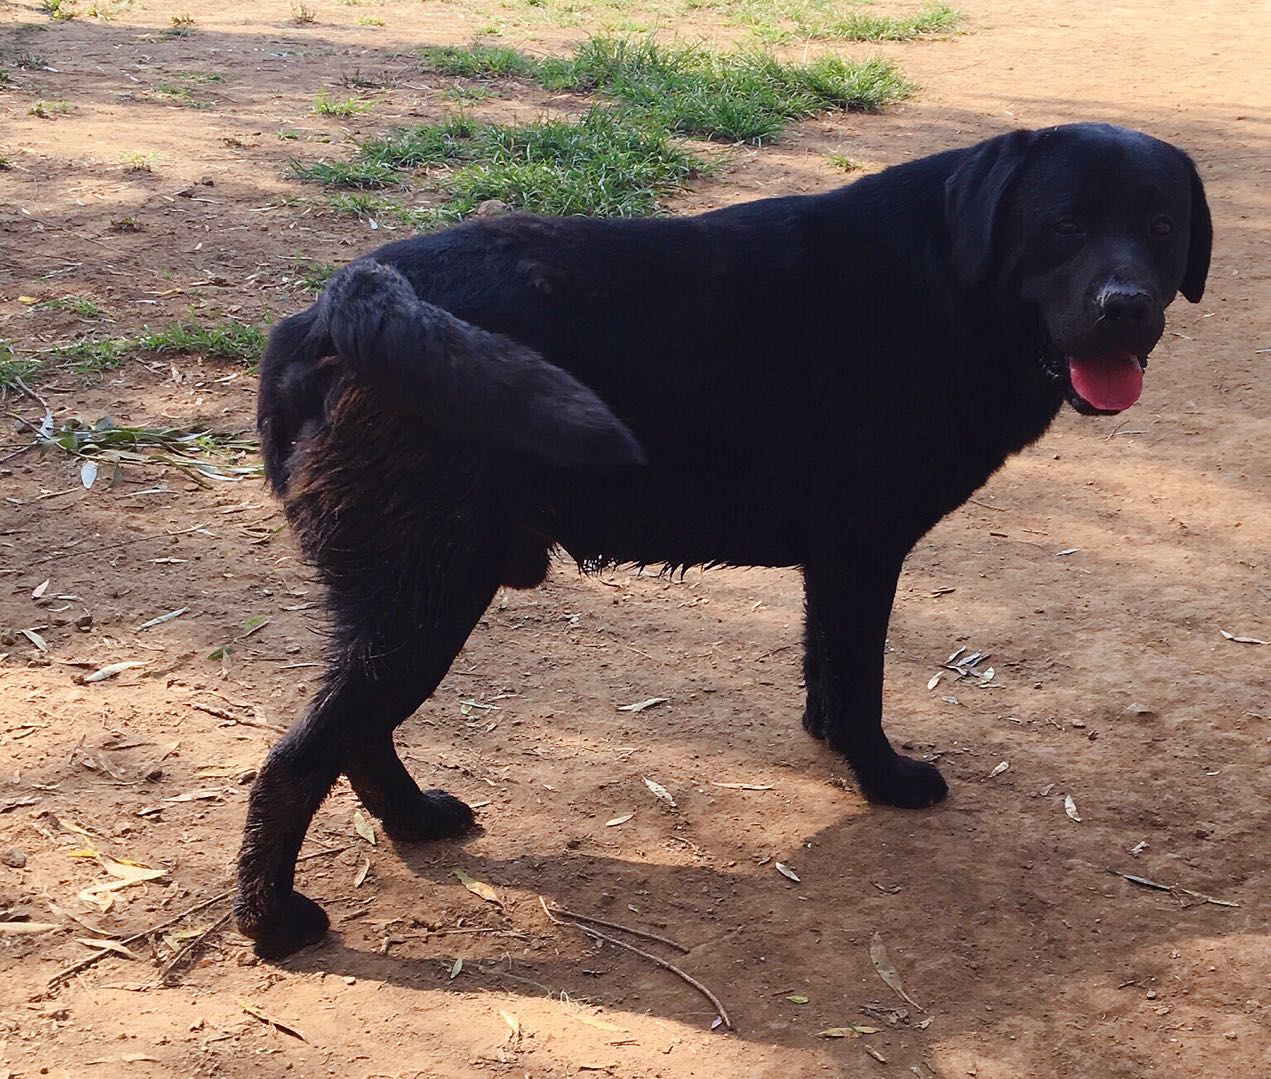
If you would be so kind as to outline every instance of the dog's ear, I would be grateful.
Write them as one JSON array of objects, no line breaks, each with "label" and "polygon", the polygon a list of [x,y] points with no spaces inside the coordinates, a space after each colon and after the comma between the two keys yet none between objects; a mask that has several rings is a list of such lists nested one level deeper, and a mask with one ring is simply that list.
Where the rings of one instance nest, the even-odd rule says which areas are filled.
[{"label": "dog's ear", "polygon": [[999,227],[1000,209],[1021,167],[1038,136],[1034,131],[1019,130],[991,139],[972,148],[945,185],[945,215],[952,243],[951,258],[954,270],[964,287],[970,287],[980,282],[988,271]]},{"label": "dog's ear", "polygon": [[1212,221],[1203,185],[1194,163],[1188,158],[1188,166],[1190,170],[1190,220],[1188,253],[1184,275],[1178,290],[1190,303],[1198,303],[1203,297],[1211,259],[1212,241]]}]

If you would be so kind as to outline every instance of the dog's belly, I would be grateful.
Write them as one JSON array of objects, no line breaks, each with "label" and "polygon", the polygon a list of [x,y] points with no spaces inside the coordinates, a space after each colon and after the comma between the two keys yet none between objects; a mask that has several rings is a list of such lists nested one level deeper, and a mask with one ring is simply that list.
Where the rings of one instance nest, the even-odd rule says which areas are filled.
[{"label": "dog's belly", "polygon": [[716,563],[757,566],[793,566],[804,562],[806,547],[805,509],[788,492],[732,491],[706,490],[683,476],[673,480],[658,476],[634,486],[581,485],[572,496],[555,499],[550,515],[549,535],[583,566],[610,563],[686,566]]}]

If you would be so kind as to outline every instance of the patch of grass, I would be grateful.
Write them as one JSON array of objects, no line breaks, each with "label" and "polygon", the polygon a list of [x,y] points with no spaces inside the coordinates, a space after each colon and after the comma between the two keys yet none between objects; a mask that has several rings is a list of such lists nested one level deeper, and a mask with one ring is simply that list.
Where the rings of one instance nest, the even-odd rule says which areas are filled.
[{"label": "patch of grass", "polygon": [[30,115],[46,119],[54,119],[58,116],[67,114],[73,110],[69,102],[62,100],[48,101],[41,99],[34,102],[28,111]]},{"label": "patch of grass", "polygon": [[346,117],[370,111],[374,106],[374,102],[355,97],[343,98],[334,98],[325,90],[318,94],[313,107],[313,111],[319,114]]},{"label": "patch of grass", "polygon": [[280,140],[297,140],[300,136],[302,132],[292,129],[279,129],[276,133],[276,137]]},{"label": "patch of grass", "polygon": [[127,172],[143,172],[148,173],[153,171],[153,166],[160,161],[160,156],[154,152],[144,152],[136,151],[121,155],[120,163]]},{"label": "patch of grass", "polygon": [[838,153],[830,153],[826,155],[826,159],[830,164],[844,172],[852,172],[857,171],[863,167],[861,165],[844,154]]},{"label": "patch of grass", "polygon": [[431,228],[463,218],[487,200],[497,200],[516,208],[552,215],[637,216],[658,212],[660,198],[674,191],[704,167],[702,161],[670,142],[668,134],[598,106],[576,121],[544,121],[513,127],[476,122],[466,118],[404,129],[363,143],[352,166],[403,171],[424,166],[448,165],[452,168],[441,184],[448,198],[442,206],[424,210],[410,209],[393,200],[362,195],[345,195],[332,201],[335,208],[365,216],[389,217],[416,228]]},{"label": "patch of grass", "polygon": [[267,337],[261,326],[244,324],[228,319],[216,324],[208,325],[192,322],[177,323],[157,331],[150,331],[136,338],[135,345],[142,350],[159,352],[198,353],[210,358],[224,359],[246,364],[254,364],[259,360]]},{"label": "patch of grass", "polygon": [[134,343],[127,338],[85,337],[51,349],[49,354],[64,360],[75,373],[90,375],[99,374],[120,366],[134,347]]},{"label": "patch of grass", "polygon": [[8,158],[0,154],[0,171],[7,171],[12,168],[12,164],[9,158]]},{"label": "patch of grass", "polygon": [[174,104],[189,108],[200,109],[208,107],[209,103],[195,97],[193,90],[189,86],[176,83],[165,83],[157,86],[154,91]]},{"label": "patch of grass", "polygon": [[67,296],[43,301],[34,305],[34,309],[69,312],[86,319],[101,319],[107,317],[107,312],[96,303],[84,297],[74,296]]},{"label": "patch of grass", "polygon": [[0,68],[0,89],[7,89],[11,80],[11,76],[8,69]]},{"label": "patch of grass", "polygon": [[227,81],[227,76],[222,73],[206,71],[181,71],[175,73],[178,78],[191,82],[200,83],[221,83]]},{"label": "patch of grass", "polygon": [[692,45],[661,45],[655,42],[595,37],[577,44],[572,58],[535,59],[510,48],[478,44],[467,48],[424,49],[425,62],[442,73],[484,77],[527,75],[551,89],[606,93],[671,132],[735,141],[764,141],[775,137],[788,122],[831,109],[874,111],[909,94],[912,89],[893,64],[881,57],[858,62],[825,55],[805,64],[783,62],[767,52],[752,49],[723,54]]},{"label": "patch of grass", "polygon": [[385,24],[384,18],[377,16],[359,16],[356,20],[357,25],[365,27],[383,27]]},{"label": "patch of grass", "polygon": [[39,361],[33,357],[18,355],[8,341],[0,340],[0,391],[9,392],[20,389],[19,382],[26,382],[31,378],[40,366]]},{"label": "patch of grass", "polygon": [[856,12],[831,16],[807,35],[824,39],[875,42],[902,42],[924,37],[943,37],[955,33],[962,20],[962,14],[944,3],[932,3],[913,15],[883,15],[867,12]]},{"label": "patch of grass", "polygon": [[292,0],[290,7],[293,21],[301,25],[314,24],[317,20],[317,16],[315,11],[302,2],[298,2],[298,0]]},{"label": "patch of grass", "polygon": [[73,0],[42,0],[41,9],[52,19],[68,21],[77,17],[79,13]]},{"label": "patch of grass", "polygon": [[396,169],[373,161],[355,160],[351,162],[317,162],[306,164],[294,161],[290,165],[292,175],[302,180],[321,183],[327,186],[343,187],[357,189],[374,189],[395,186],[402,182],[402,176]]},{"label": "patch of grass", "polygon": [[293,264],[292,271],[294,278],[307,290],[311,292],[320,292],[336,271],[337,267],[329,263],[297,258]]},{"label": "patch of grass", "polygon": [[187,37],[192,35],[196,26],[194,18],[188,13],[179,13],[171,16],[169,29],[164,32],[169,37]]},{"label": "patch of grass", "polygon": [[77,374],[93,375],[117,368],[134,352],[155,352],[198,353],[210,358],[225,359],[253,366],[262,354],[266,338],[262,326],[242,324],[228,319],[216,324],[201,324],[193,321],[176,323],[157,330],[148,329],[136,337],[109,337],[87,336],[53,348],[48,353],[62,360]]}]

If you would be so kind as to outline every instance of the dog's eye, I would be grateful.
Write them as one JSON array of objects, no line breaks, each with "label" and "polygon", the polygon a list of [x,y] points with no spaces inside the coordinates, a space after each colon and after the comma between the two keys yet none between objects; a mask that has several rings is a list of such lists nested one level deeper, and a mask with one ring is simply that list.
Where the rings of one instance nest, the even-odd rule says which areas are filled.
[{"label": "dog's eye", "polygon": [[1055,233],[1065,236],[1072,236],[1081,234],[1083,230],[1080,224],[1076,219],[1070,218],[1062,218],[1052,223],[1051,227]]},{"label": "dog's eye", "polygon": [[1150,228],[1152,234],[1158,236],[1164,236],[1169,235],[1172,231],[1173,225],[1170,219],[1163,216],[1159,216],[1152,221]]}]

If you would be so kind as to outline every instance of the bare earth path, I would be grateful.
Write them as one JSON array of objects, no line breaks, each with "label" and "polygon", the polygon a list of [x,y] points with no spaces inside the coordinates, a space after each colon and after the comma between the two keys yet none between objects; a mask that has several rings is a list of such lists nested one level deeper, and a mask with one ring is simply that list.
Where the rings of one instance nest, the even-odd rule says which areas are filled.
[{"label": "bare earth path", "polygon": [[[225,927],[162,987],[164,958],[226,913],[223,902],[177,925],[185,936],[141,943],[46,993],[53,973],[92,953],[75,939],[126,938],[228,888],[250,771],[306,698],[317,650],[313,587],[258,480],[197,486],[176,472],[132,468],[85,491],[72,458],[26,452],[0,464],[0,917],[61,925],[45,935],[0,934],[0,1075],[680,1076],[1250,1076],[1269,1073],[1271,648],[1222,635],[1271,640],[1271,82],[1266,76],[1269,7],[1251,0],[1048,4],[965,0],[968,33],[948,41],[884,46],[923,90],[887,114],[812,120],[773,148],[730,151],[726,167],[674,204],[677,211],[842,182],[824,154],[838,151],[871,169],[1019,126],[1095,118],[1142,127],[1191,151],[1208,185],[1217,234],[1209,292],[1200,306],[1176,305],[1140,404],[1122,419],[1063,418],[916,552],[903,579],[888,654],[888,725],[915,752],[939,757],[953,796],[921,815],[869,807],[798,725],[800,590],[796,572],[709,571],[676,582],[624,572],[586,581],[562,565],[539,592],[501,594],[438,695],[403,731],[416,775],[479,803],[486,831],[465,844],[397,850],[354,831],[355,798],[343,785],[319,814],[309,844],[302,883],[334,915],[332,939],[279,965],[263,964]],[[172,9],[144,0],[102,19],[53,20],[27,0],[0,3],[0,156],[0,337],[31,351],[93,328],[29,300],[87,295],[109,312],[116,335],[185,317],[259,319],[303,306],[295,257],[340,263],[388,234],[286,197],[314,193],[284,176],[287,158],[341,154],[344,135],[447,114],[446,81],[420,72],[408,50],[501,23],[504,41],[546,51],[624,13],[601,5],[563,28],[547,6],[315,2],[316,22],[298,25],[281,0],[187,4],[196,32],[167,38]],[[41,388],[57,417],[247,429],[253,380],[231,364],[150,356],[89,384],[61,374]],[[711,1005],[663,969],[549,922],[536,897],[681,940],[689,954],[665,953],[724,998],[738,1030],[711,1032]],[[314,94],[355,73],[387,81],[372,112],[344,121],[311,113]],[[76,897],[111,876],[85,849],[167,870],[160,880],[122,888],[104,913]],[[990,685],[928,681],[959,646],[989,653]],[[668,31],[735,36],[735,29],[668,4],[648,17]],[[888,989],[870,958],[876,934],[915,1005]],[[575,107],[527,86],[516,116]],[[95,684],[75,678],[122,660],[145,664]],[[194,86],[207,108],[184,108],[163,85]],[[463,888],[455,869],[497,889],[498,905]],[[10,396],[5,412],[39,423],[40,406]],[[70,111],[41,119],[35,101],[67,101]],[[3,458],[29,437],[11,419]],[[187,613],[142,632],[140,623],[180,607]],[[668,701],[639,713],[617,707],[656,696]],[[645,776],[674,795],[674,810],[650,793]],[[1152,890],[1119,873],[1187,889]]]}]

